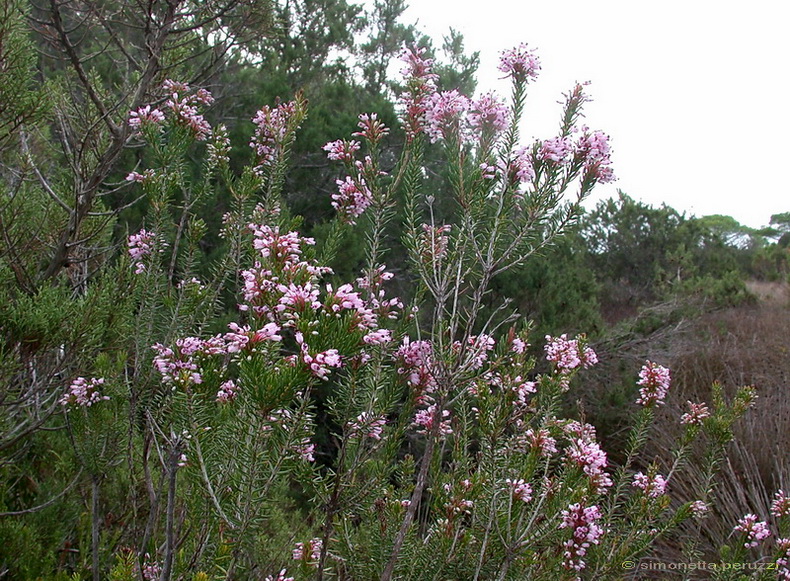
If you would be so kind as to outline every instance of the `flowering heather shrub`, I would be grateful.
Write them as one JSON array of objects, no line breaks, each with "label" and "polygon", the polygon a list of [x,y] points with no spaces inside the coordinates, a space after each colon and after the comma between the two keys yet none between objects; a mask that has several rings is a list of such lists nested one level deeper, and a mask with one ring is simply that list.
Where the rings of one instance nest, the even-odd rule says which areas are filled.
[{"label": "flowering heather shrub", "polygon": [[[523,45],[504,54],[500,68],[514,83],[510,106],[492,94],[475,100],[452,90],[438,94],[431,62],[420,49],[403,49],[404,76],[399,115],[407,142],[395,167],[382,169],[379,147],[390,132],[373,113],[360,115],[356,141],[339,136],[323,149],[344,173],[338,192],[323,201],[337,213],[323,245],[303,235],[280,201],[290,148],[307,108],[302,98],[261,108],[253,120],[254,163],[235,176],[228,168],[226,132],[210,128],[200,110],[213,102],[209,93],[168,80],[163,111],[147,108],[130,113],[129,124],[151,147],[155,167],[130,180],[151,198],[151,224],[130,238],[126,262],[136,302],[136,332],[128,353],[148,367],[127,375],[123,365],[104,364],[129,388],[129,407],[111,412],[107,403],[68,416],[117,413],[109,427],[75,418],[73,439],[91,482],[94,569],[100,568],[101,490],[117,454],[126,453],[137,522],[123,531],[141,576],[242,579],[544,579],[619,578],[623,561],[642,558],[656,539],[671,533],[713,501],[710,479],[690,502],[674,502],[671,486],[697,438],[709,435],[728,442],[731,425],[747,408],[752,392],[694,407],[678,422],[673,465],[647,466],[639,458],[656,411],[669,389],[669,370],[649,361],[642,370],[626,462],[613,466],[592,425],[560,404],[598,357],[584,336],[545,337],[545,364],[537,367],[528,325],[501,306],[491,318],[482,318],[492,278],[524,262],[564,231],[596,184],[611,179],[609,144],[604,133],[575,126],[586,98],[581,84],[566,94],[560,136],[526,145],[517,139],[527,88],[541,68],[535,54]],[[214,280],[196,281],[193,260],[206,227],[191,211],[215,180],[225,180],[233,197],[221,231],[228,248],[213,267]],[[429,146],[443,149],[451,166],[452,203],[464,211],[436,221],[434,192],[423,193],[423,151]],[[401,216],[408,274],[417,286],[410,304],[389,292],[394,273],[386,266],[385,234]],[[333,251],[353,226],[366,234],[365,261],[356,281],[338,280],[330,266]],[[100,381],[79,379],[61,401],[88,406],[97,400]],[[207,158],[197,178],[172,160],[191,153],[192,143],[205,140]],[[765,523],[743,522],[744,548],[764,539]],[[111,434],[129,434],[126,445],[104,446]],[[220,331],[210,325],[220,308],[228,314]],[[711,479],[721,458],[722,444],[710,456]],[[773,511],[780,521],[788,516],[783,495]]]}]

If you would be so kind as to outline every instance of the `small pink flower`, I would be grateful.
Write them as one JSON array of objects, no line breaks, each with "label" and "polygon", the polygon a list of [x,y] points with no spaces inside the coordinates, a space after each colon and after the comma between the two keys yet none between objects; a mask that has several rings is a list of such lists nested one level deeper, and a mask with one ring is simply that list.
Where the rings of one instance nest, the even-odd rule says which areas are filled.
[{"label": "small pink flower", "polygon": [[130,112],[128,123],[130,127],[139,132],[143,126],[148,124],[157,125],[161,123],[165,120],[164,114],[157,108],[152,109],[150,105],[146,105],[146,106]]},{"label": "small pink flower", "polygon": [[516,156],[512,161],[510,167],[510,175],[515,178],[515,182],[522,184],[531,182],[535,176],[535,172],[533,166],[531,149],[524,147],[516,151]]},{"label": "small pink flower", "polygon": [[780,518],[790,516],[790,496],[786,495],[783,490],[779,489],[775,494],[771,507],[771,512],[776,518]]},{"label": "small pink flower", "polygon": [[353,133],[353,136],[358,137],[362,137],[373,143],[378,143],[381,139],[389,134],[389,129],[378,118],[377,113],[373,113],[369,114],[360,114],[358,126],[361,130],[361,131]]},{"label": "small pink flower", "polygon": [[295,446],[294,450],[299,456],[303,460],[309,462],[314,462],[315,460],[313,454],[315,450],[315,445],[311,443],[309,439],[303,439],[299,444]]},{"label": "small pink flower", "polygon": [[168,79],[163,82],[162,86],[166,93],[173,95],[173,94],[186,93],[190,91],[189,85],[183,82],[170,79]]},{"label": "small pink flower", "polygon": [[363,179],[354,180],[349,175],[343,180],[336,180],[339,192],[331,196],[333,200],[332,205],[337,211],[343,221],[352,225],[356,223],[355,220],[372,204],[373,198],[372,193]]},{"label": "small pink flower", "polygon": [[360,143],[356,141],[336,140],[336,141],[327,143],[322,149],[327,152],[327,158],[336,161],[354,161],[354,153],[360,149]]},{"label": "small pink flower", "polygon": [[647,361],[640,371],[638,385],[642,386],[639,391],[640,395],[636,402],[637,403],[644,406],[659,405],[663,404],[670,386],[670,369],[649,361]]},{"label": "small pink flower", "polygon": [[710,417],[710,413],[705,403],[693,403],[687,400],[687,404],[691,410],[681,416],[680,421],[681,424],[696,425],[702,425],[704,419]]},{"label": "small pink flower", "polygon": [[218,392],[216,397],[216,401],[220,403],[228,403],[234,400],[237,396],[238,388],[233,380],[228,380],[220,385],[220,388]]},{"label": "small pink flower", "polygon": [[514,337],[511,343],[511,351],[517,354],[522,354],[525,352],[528,345],[525,341],[517,337]]},{"label": "small pink flower", "polygon": [[155,172],[151,169],[147,169],[142,174],[134,171],[129,173],[124,180],[131,182],[144,184],[150,181],[156,176]]},{"label": "small pink flower", "polygon": [[539,451],[542,456],[548,457],[557,452],[556,441],[550,434],[549,429],[542,428],[537,430],[527,429],[524,433],[524,438],[530,449]]},{"label": "small pink flower", "polygon": [[469,106],[468,123],[472,128],[481,133],[491,133],[498,135],[507,129],[510,115],[509,107],[502,102],[494,93],[490,92],[483,95],[478,99],[471,102]]},{"label": "small pink flower", "polygon": [[547,343],[545,347],[546,357],[549,361],[554,362],[558,370],[562,373],[567,373],[579,367],[587,368],[598,362],[597,354],[588,346],[582,346],[578,337],[572,340],[568,339],[566,334],[556,338],[547,335],[546,338]]},{"label": "small pink flower", "polygon": [[428,100],[425,116],[427,125],[425,131],[432,143],[442,139],[446,139],[453,136],[463,139],[468,137],[464,123],[466,113],[470,107],[469,99],[455,90],[438,93],[434,93]]},{"label": "small pink flower", "polygon": [[692,515],[696,518],[702,518],[706,516],[709,510],[708,505],[704,501],[698,500],[691,503],[690,508]]},{"label": "small pink flower", "polygon": [[128,253],[133,260],[139,260],[146,256],[151,254],[152,250],[153,242],[156,238],[155,233],[142,229],[138,233],[130,235],[128,239]]},{"label": "small pink flower", "polygon": [[109,396],[102,396],[99,390],[104,384],[105,380],[102,378],[96,378],[86,379],[83,377],[78,377],[73,381],[68,390],[61,398],[59,402],[62,406],[66,406],[66,412],[69,406],[89,407],[98,402],[109,400]]},{"label": "small pink flower", "polygon": [[780,538],[776,540],[777,549],[780,555],[775,562],[777,567],[777,578],[786,581],[790,581],[790,538]]},{"label": "small pink flower", "polygon": [[666,489],[667,483],[663,476],[657,475],[651,478],[639,471],[634,477],[633,486],[640,489],[650,498],[657,498],[663,495]]},{"label": "small pink flower", "polygon": [[[419,410],[416,414],[412,425],[419,427],[418,433],[429,434],[433,428],[437,419],[437,412],[436,405],[432,404],[426,410]],[[451,434],[453,431],[451,427],[450,414],[449,410],[442,410],[439,428],[439,434],[443,436]]]},{"label": "small pink flower", "polygon": [[593,176],[598,183],[609,183],[616,180],[613,172],[611,168],[611,148],[609,144],[609,136],[600,131],[591,131],[586,126],[583,130],[583,134],[576,145],[576,150],[577,156],[583,160],[585,171]]},{"label": "small pink flower", "polygon": [[408,142],[413,141],[416,135],[424,131],[426,122],[425,118],[429,99],[436,91],[436,80],[438,76],[432,72],[433,60],[424,57],[426,49],[414,46],[410,47],[404,47],[400,55],[400,60],[406,64],[400,71],[404,78],[405,91],[399,99],[399,103],[401,111],[399,116]]},{"label": "small pink flower", "polygon": [[557,137],[541,142],[537,156],[540,160],[550,162],[559,165],[565,164],[570,160],[570,156],[573,147],[570,138],[566,137]]},{"label": "small pink flower", "polygon": [[312,538],[307,544],[300,542],[296,543],[295,547],[292,552],[292,556],[293,560],[302,561],[309,567],[317,567],[319,563],[322,550],[323,543],[320,538]]},{"label": "small pink flower", "polygon": [[571,529],[572,537],[564,543],[563,566],[569,570],[579,572],[587,566],[583,558],[591,545],[598,545],[605,530],[596,522],[602,517],[598,506],[584,507],[578,502],[569,506],[567,510],[562,511],[562,521],[559,526],[560,529],[566,528]]},{"label": "small pink flower", "polygon": [[157,561],[152,561],[150,555],[146,553],[141,573],[145,581],[156,581],[160,578],[161,572],[161,566]]},{"label": "small pink flower", "polygon": [[757,516],[753,514],[748,514],[739,520],[733,531],[743,533],[745,536],[744,548],[754,548],[758,546],[761,541],[771,535],[770,530],[766,522],[757,520]]},{"label": "small pink flower", "polygon": [[448,235],[452,229],[451,225],[444,225],[436,227],[426,224],[422,224],[422,228],[423,232],[419,234],[419,243],[420,255],[423,261],[427,265],[431,265],[440,263],[446,255],[449,244],[449,240]]},{"label": "small pink flower", "polygon": [[597,442],[581,438],[577,438],[571,441],[571,444],[566,451],[568,458],[579,466],[590,479],[591,483],[599,490],[605,489],[612,485],[612,480],[604,469],[607,467],[608,461],[606,452],[602,450]]},{"label": "small pink flower", "polygon": [[391,331],[384,329],[378,329],[370,332],[363,337],[363,342],[370,345],[382,345],[388,343],[392,340]]},{"label": "small pink flower", "polygon": [[498,69],[510,77],[518,81],[528,81],[536,79],[541,68],[540,62],[534,50],[528,48],[527,44],[523,43],[516,47],[502,52]]},{"label": "small pink flower", "polygon": [[521,479],[514,480],[510,479],[506,479],[505,482],[513,497],[526,503],[532,499],[532,488],[525,480]]},{"label": "small pink flower", "polygon": [[294,101],[286,103],[280,103],[274,107],[264,106],[257,113],[253,120],[256,126],[254,135],[249,145],[256,153],[259,165],[256,169],[259,173],[264,167],[271,166],[282,157],[286,143],[286,139],[291,130],[295,129],[295,120],[299,117],[298,104]]}]

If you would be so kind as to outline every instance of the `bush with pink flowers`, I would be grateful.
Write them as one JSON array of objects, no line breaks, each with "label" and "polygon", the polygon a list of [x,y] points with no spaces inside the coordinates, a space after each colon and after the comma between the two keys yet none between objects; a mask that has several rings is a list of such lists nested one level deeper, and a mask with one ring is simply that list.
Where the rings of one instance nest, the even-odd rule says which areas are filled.
[{"label": "bush with pink flowers", "polygon": [[[75,482],[85,477],[92,483],[80,576],[87,568],[113,579],[622,579],[623,563],[638,562],[658,539],[670,539],[682,523],[700,519],[715,500],[714,478],[735,424],[753,402],[753,390],[744,387],[731,399],[689,404],[689,413],[677,419],[677,437],[669,465],[639,456],[670,385],[670,370],[649,360],[640,373],[631,429],[624,437],[625,462],[613,465],[582,409],[569,411],[564,404],[598,357],[585,336],[532,337],[529,324],[507,305],[489,304],[492,278],[526,262],[572,224],[596,184],[614,180],[607,135],[578,124],[587,95],[581,83],[565,94],[559,133],[525,145],[518,139],[527,91],[541,69],[536,53],[524,45],[503,54],[500,70],[512,80],[511,104],[492,94],[475,100],[456,91],[438,92],[432,63],[419,48],[406,48],[399,111],[405,143],[396,162],[381,156],[381,142],[392,133],[373,112],[360,114],[359,131],[325,145],[326,156],[338,167],[337,190],[327,202],[337,214],[322,241],[300,234],[299,222],[281,202],[290,152],[308,108],[303,98],[263,107],[253,118],[253,162],[239,173],[231,170],[226,130],[211,127],[201,110],[213,101],[209,92],[167,80],[165,105],[131,111],[128,122],[146,149],[144,168],[128,175],[151,205],[145,229],[128,237],[128,251],[115,272],[129,280],[127,299],[133,302],[124,359],[103,355],[100,378],[70,377],[59,397],[70,439],[62,454],[72,457]],[[749,513],[734,527],[734,548],[723,557],[744,560],[756,549],[774,541],[773,561],[788,570],[788,502],[780,491],[773,509],[777,529]],[[196,208],[218,182],[232,193],[232,208],[223,218],[224,250],[212,266],[210,280],[199,281],[194,259],[206,228]],[[330,266],[336,251],[356,228],[365,234],[364,262],[356,280],[337,280]],[[423,159],[428,147],[441,147],[447,159],[452,197],[439,203],[424,174]],[[700,471],[706,476],[692,499],[673,496],[673,482],[683,474],[693,446],[709,449]],[[409,259],[395,268],[386,263],[395,232]],[[187,173],[184,157],[203,154],[200,173]],[[396,277],[414,290],[404,298],[392,294]]]}]

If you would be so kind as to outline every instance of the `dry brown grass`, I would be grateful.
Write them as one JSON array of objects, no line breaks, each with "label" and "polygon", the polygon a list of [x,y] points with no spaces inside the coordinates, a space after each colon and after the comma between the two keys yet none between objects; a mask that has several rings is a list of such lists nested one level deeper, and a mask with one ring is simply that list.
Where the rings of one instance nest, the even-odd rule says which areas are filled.
[{"label": "dry brown grass", "polygon": [[[756,290],[762,291],[757,305],[735,308],[708,314],[667,343],[666,362],[673,371],[673,388],[649,443],[650,455],[663,456],[679,430],[678,419],[686,409],[686,401],[710,401],[712,383],[720,382],[730,394],[739,386],[753,385],[759,394],[756,404],[735,428],[735,442],[731,444],[715,490],[716,510],[698,529],[686,529],[688,535],[699,535],[701,552],[713,560],[719,546],[732,542],[731,531],[737,520],[750,511],[768,521],[770,503],[775,491],[790,485],[790,312],[786,300],[787,286],[769,285]],[[687,472],[671,484],[674,495],[683,500],[694,500],[694,491],[699,489],[701,475],[696,469],[701,463],[692,459]],[[665,545],[658,548],[666,559],[679,558],[677,546]]]}]

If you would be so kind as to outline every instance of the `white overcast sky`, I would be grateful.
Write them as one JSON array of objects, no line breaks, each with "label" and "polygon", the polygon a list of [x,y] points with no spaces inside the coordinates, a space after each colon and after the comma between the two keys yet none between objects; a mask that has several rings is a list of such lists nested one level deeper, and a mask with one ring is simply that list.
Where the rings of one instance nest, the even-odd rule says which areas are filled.
[{"label": "white overcast sky", "polygon": [[592,129],[602,129],[612,137],[614,169],[619,181],[596,189],[595,199],[616,195],[617,188],[650,205],[665,203],[690,215],[726,214],[751,227],[767,225],[771,214],[790,211],[790,186],[786,175],[790,160],[790,0],[711,1],[707,0],[539,0],[411,0],[403,21],[415,22],[438,41],[453,27],[464,35],[467,51],[481,51],[478,90],[496,89],[505,96],[509,91],[496,70],[499,53],[524,41],[538,50],[543,69],[528,98],[525,137],[554,137],[559,123],[559,98],[577,81],[592,81],[588,91],[595,100],[586,106],[586,122]]}]

